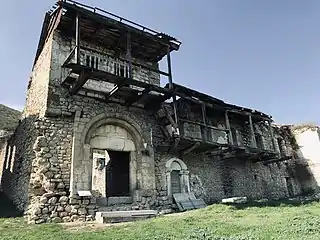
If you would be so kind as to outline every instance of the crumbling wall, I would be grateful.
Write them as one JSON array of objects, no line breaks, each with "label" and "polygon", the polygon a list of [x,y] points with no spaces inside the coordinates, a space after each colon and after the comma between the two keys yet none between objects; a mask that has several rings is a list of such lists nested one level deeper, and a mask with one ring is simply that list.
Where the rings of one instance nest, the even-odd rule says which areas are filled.
[{"label": "crumbling wall", "polygon": [[[320,177],[320,149],[319,151],[320,144],[319,131],[319,127],[312,124],[306,125],[300,125],[292,126],[291,130],[296,140],[297,148],[298,149],[296,155],[300,158],[300,162],[294,167],[296,174],[298,174],[300,179],[305,182],[304,187],[305,191],[311,191],[312,188],[315,191],[319,191]],[[308,172],[297,172],[300,165],[303,165],[305,169],[306,167],[311,170]]]},{"label": "crumbling wall", "polygon": [[49,38],[45,44],[43,49],[38,59],[33,68],[33,70],[29,81],[27,94],[25,108],[23,114],[24,117],[32,116],[33,115],[37,115],[44,116],[47,105],[48,88],[50,76],[51,67],[52,45],[53,43],[52,38]]},{"label": "crumbling wall", "polygon": [[11,163],[3,171],[2,182],[3,188],[8,197],[12,200],[20,211],[26,210],[28,199],[28,195],[31,167],[35,155],[33,152],[31,143],[33,142],[37,135],[35,128],[35,123],[38,118],[44,116],[46,108],[46,101],[48,94],[48,87],[50,75],[51,59],[52,40],[50,37],[45,44],[43,50],[33,68],[28,87],[26,103],[19,126],[18,126],[10,140],[9,152],[14,149],[14,153],[7,153],[7,157],[6,161]]}]

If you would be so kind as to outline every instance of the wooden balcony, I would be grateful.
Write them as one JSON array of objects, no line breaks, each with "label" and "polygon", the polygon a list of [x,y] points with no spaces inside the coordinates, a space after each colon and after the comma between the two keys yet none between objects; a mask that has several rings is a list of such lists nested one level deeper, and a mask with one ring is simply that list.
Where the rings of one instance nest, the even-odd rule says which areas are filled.
[{"label": "wooden balcony", "polygon": [[78,64],[73,60],[74,52],[71,52],[62,67],[69,71],[61,85],[68,89],[71,95],[77,94],[93,98],[100,101],[107,102],[115,102],[123,104],[127,106],[135,105],[135,106],[149,109],[154,108],[159,108],[160,104],[172,96],[172,91],[167,88],[163,88],[159,86],[160,79],[160,75],[169,75],[152,67],[135,63],[131,63],[124,59],[116,57],[87,48],[81,48],[79,62]]}]

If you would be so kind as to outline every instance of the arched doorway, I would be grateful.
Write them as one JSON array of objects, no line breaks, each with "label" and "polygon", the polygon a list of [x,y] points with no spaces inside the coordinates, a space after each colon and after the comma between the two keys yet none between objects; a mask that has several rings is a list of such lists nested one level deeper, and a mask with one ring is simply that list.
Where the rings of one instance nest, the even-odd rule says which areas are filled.
[{"label": "arched doorway", "polygon": [[[93,118],[86,124],[82,123],[80,117],[75,119],[75,128],[73,142],[70,184],[70,195],[76,195],[81,191],[90,191],[99,192],[101,197],[107,198],[109,195],[114,196],[120,199],[122,195],[129,195],[133,201],[138,201],[144,194],[155,195],[154,153],[152,147],[149,143],[149,139],[144,137],[140,126],[127,116],[119,113],[108,112],[97,116]],[[119,184],[124,187],[118,191]],[[108,186],[108,180],[113,183]],[[108,177],[107,171],[111,172]]]},{"label": "arched doorway", "polygon": [[104,197],[126,197],[131,196],[136,184],[136,177],[137,153],[134,138],[130,132],[121,126],[113,124],[105,124],[96,128],[92,133],[89,143],[92,149],[93,159],[92,189],[97,191]]},{"label": "arched doorway", "polygon": [[171,196],[176,193],[181,193],[190,192],[189,176],[189,172],[185,163],[181,160],[177,158],[171,158],[171,159],[167,161],[166,166],[167,188],[168,196]]}]

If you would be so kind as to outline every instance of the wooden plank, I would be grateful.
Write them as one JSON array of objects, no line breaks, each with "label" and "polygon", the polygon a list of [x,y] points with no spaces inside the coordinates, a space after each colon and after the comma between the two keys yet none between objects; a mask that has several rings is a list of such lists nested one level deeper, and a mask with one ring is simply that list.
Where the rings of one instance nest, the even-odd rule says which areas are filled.
[{"label": "wooden plank", "polygon": [[161,108],[165,114],[167,118],[170,122],[172,126],[173,127],[175,132],[177,131],[178,126],[175,121],[174,121],[172,117],[165,106],[161,106],[163,107]]},{"label": "wooden plank", "polygon": [[78,46],[75,46],[68,56],[64,62],[62,66],[63,67],[68,64],[69,64],[69,63],[74,55],[76,51],[77,47]]},{"label": "wooden plank", "polygon": [[190,199],[190,200],[193,205],[195,209],[205,208],[207,206],[203,200],[204,199]]},{"label": "wooden plank", "polygon": [[273,149],[275,152],[276,150],[276,148],[274,140],[274,136],[272,127],[271,122],[272,121],[268,121],[268,125],[271,138]]},{"label": "wooden plank", "polygon": [[91,76],[91,72],[84,70],[80,73],[80,74],[76,81],[69,91],[70,94],[73,95],[75,94],[80,90],[90,77]]},{"label": "wooden plank", "polygon": [[126,79],[121,79],[121,82],[112,88],[108,94],[107,94],[105,98],[108,99],[116,94],[120,89],[120,88],[126,84]]},{"label": "wooden plank", "polygon": [[232,146],[234,142],[233,140],[233,136],[232,135],[230,123],[228,115],[228,111],[225,111],[225,115],[226,127],[228,131],[229,142]]},{"label": "wooden plank", "polygon": [[76,49],[75,53],[76,63],[79,64],[80,64],[80,18],[79,13],[77,13],[76,18],[76,27],[75,25],[76,31]]},{"label": "wooden plank", "polygon": [[247,115],[249,116],[250,134],[251,132],[250,136],[251,134],[251,145],[253,148],[257,148],[256,140],[255,138],[255,134],[252,121],[252,117],[251,114]]},{"label": "wooden plank", "polygon": [[190,147],[182,151],[182,154],[185,155],[195,150],[200,144],[200,142],[197,142]]},{"label": "wooden plank", "polygon": [[139,92],[133,97],[131,98],[127,101],[126,102],[127,105],[130,106],[136,102],[137,102],[143,98],[147,94],[152,90],[152,86],[145,88],[143,91]]}]

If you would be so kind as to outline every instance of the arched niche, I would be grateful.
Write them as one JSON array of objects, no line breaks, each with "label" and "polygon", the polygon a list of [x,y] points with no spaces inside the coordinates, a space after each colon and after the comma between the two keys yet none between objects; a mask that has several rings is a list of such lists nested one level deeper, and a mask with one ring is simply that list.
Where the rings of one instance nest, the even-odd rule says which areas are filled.
[{"label": "arched niche", "polygon": [[170,158],[166,163],[166,172],[167,186],[167,190],[168,196],[172,196],[175,193],[183,193],[190,192],[189,176],[189,172],[186,165],[181,159],[175,158]]}]

